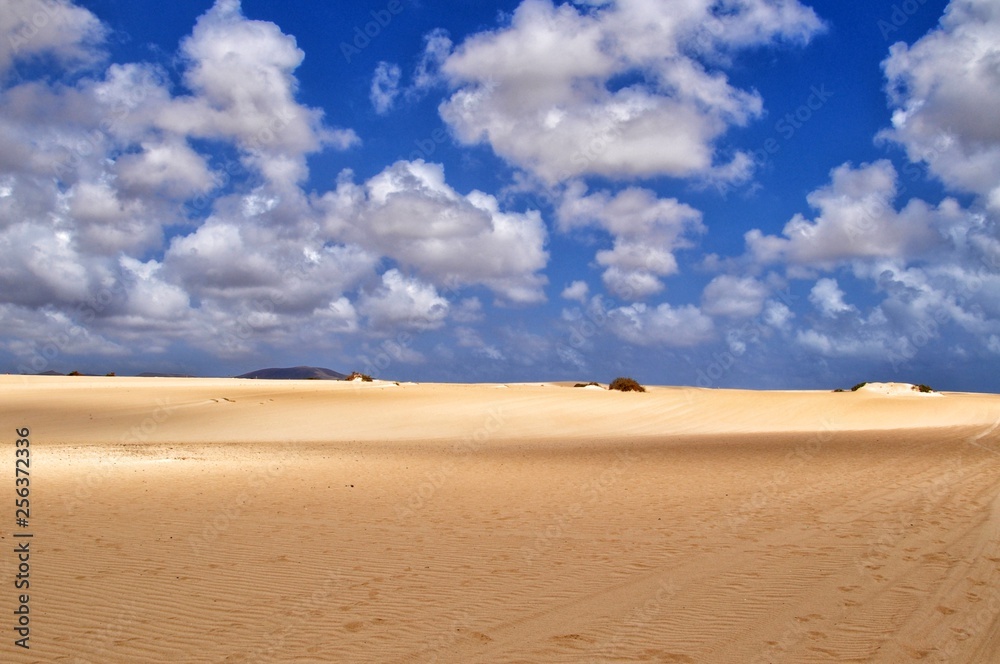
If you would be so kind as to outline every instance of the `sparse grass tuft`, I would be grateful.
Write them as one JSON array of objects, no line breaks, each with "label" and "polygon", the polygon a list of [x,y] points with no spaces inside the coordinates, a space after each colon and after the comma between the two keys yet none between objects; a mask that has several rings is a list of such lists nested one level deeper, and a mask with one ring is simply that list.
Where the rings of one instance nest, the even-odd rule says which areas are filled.
[{"label": "sparse grass tuft", "polygon": [[360,380],[363,382],[372,382],[373,378],[369,375],[358,372],[353,372],[347,377],[343,380],[349,381]]},{"label": "sparse grass tuft", "polygon": [[617,390],[625,392],[631,391],[642,392],[646,392],[645,388],[633,379],[626,377],[619,377],[610,382],[608,389],[611,390]]},{"label": "sparse grass tuft", "polygon": [[591,381],[593,382],[585,383],[578,383],[574,385],[574,387],[579,388],[593,386],[600,386],[599,383],[595,382]]}]

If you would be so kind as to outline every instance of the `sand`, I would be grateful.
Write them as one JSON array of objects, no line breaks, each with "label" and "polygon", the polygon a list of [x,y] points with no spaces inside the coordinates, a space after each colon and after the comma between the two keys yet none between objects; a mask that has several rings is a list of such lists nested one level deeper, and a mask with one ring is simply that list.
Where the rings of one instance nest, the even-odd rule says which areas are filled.
[{"label": "sand", "polygon": [[[760,392],[660,387],[643,394],[576,388],[561,384],[454,385],[293,381],[0,376],[0,493],[10,496],[0,531],[1,662],[996,662],[1000,641],[1000,396],[973,394],[924,395],[895,389],[848,392]],[[31,428],[31,524],[27,530],[14,527],[15,428]],[[17,544],[11,532],[30,533],[30,651],[15,646]]]}]

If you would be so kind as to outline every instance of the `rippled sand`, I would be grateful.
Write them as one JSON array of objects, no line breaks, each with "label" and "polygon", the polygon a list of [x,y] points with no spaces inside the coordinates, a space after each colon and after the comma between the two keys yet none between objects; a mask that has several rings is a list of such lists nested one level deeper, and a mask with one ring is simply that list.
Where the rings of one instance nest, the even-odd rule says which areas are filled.
[{"label": "rippled sand", "polygon": [[[31,651],[13,647],[12,620],[0,648],[0,661],[38,662],[817,662],[996,661],[1000,636],[1000,396],[966,394],[775,392],[654,388],[643,394],[578,389],[559,384],[498,386],[179,379],[0,377],[1,458],[13,469],[15,427],[30,427],[32,451]],[[15,606],[12,503],[0,551],[0,608],[10,617]],[[13,475],[5,472],[0,491],[14,495]]]}]

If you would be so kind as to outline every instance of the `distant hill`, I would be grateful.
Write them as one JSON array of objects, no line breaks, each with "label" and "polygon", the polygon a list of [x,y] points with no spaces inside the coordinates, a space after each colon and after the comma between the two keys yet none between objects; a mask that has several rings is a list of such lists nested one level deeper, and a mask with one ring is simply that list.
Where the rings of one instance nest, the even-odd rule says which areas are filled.
[{"label": "distant hill", "polygon": [[237,376],[237,378],[249,379],[294,380],[314,379],[323,380],[345,380],[346,375],[326,368],[306,366],[297,366],[299,367],[261,369]]}]

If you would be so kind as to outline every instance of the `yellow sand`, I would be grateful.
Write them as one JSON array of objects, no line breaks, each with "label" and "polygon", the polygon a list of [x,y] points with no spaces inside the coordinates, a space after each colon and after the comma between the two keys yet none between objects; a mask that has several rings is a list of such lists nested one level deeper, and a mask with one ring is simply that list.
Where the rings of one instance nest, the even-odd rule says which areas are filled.
[{"label": "yellow sand", "polygon": [[[922,395],[893,387],[848,393],[711,390],[661,387],[642,394],[573,388],[562,384],[460,385],[281,381],[0,376],[0,495],[7,495],[8,514],[0,514],[0,662],[905,662],[910,661],[995,662],[1000,646],[1000,396],[971,394]],[[31,431],[31,650],[14,647],[15,574],[14,491],[15,428]]]}]

